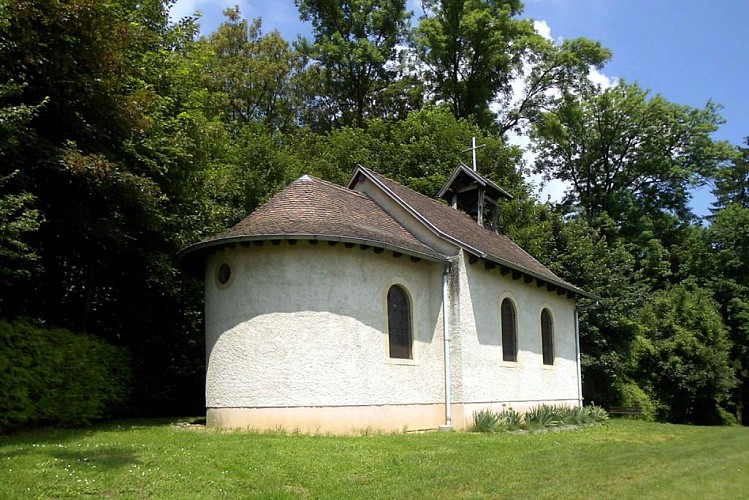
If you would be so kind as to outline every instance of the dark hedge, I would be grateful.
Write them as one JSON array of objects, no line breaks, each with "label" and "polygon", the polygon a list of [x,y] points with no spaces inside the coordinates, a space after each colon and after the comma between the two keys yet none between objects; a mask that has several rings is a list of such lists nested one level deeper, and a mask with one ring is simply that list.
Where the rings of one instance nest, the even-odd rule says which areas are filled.
[{"label": "dark hedge", "polygon": [[21,320],[11,322],[0,320],[0,419],[0,432],[5,432],[23,426],[46,425],[61,426],[75,426],[84,425],[91,421],[112,416],[123,408],[128,399],[132,380],[129,355],[126,350],[109,344],[97,337],[57,328],[43,328]]}]

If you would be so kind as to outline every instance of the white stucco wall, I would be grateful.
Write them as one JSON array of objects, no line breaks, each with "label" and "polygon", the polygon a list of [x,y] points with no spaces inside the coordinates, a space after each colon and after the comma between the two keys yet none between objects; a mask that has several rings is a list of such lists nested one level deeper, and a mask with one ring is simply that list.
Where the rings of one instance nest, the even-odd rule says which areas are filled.
[{"label": "white stucco wall", "polygon": [[[460,334],[456,339],[455,349],[460,351],[461,362],[452,368],[459,371],[460,385],[457,389],[456,402],[465,404],[466,418],[471,418],[472,409],[483,407],[500,408],[504,404],[520,411],[543,402],[562,404],[576,404],[578,395],[574,312],[575,302],[567,297],[536,286],[535,282],[525,283],[523,279],[513,280],[510,274],[503,276],[498,269],[485,269],[482,260],[473,265],[468,263],[464,252],[457,264],[460,291],[455,321]],[[505,362],[502,358],[500,304],[504,298],[510,298],[515,305],[517,317],[517,362]],[[548,308],[552,315],[554,328],[554,365],[543,365],[540,319],[543,308]]]},{"label": "white stucco wall", "polygon": [[[206,400],[208,408],[240,408],[396,405],[442,403],[444,395],[441,306],[441,265],[425,261],[413,262],[406,256],[394,258],[392,252],[374,253],[372,249],[347,248],[341,243],[332,248],[325,241],[313,246],[305,240],[292,246],[286,242],[220,250],[209,257],[206,268],[206,330],[207,352]],[[389,287],[396,283],[403,285],[411,296],[414,331],[413,360],[393,360],[388,357],[386,298]],[[216,285],[215,272],[223,261],[232,267],[231,285],[222,289]]]},{"label": "white stucco wall", "polygon": [[[442,317],[442,265],[426,261],[412,262],[407,255],[396,259],[389,250],[378,254],[371,249],[300,241],[294,246],[283,240],[279,245],[240,245],[215,251],[206,264],[206,398],[209,422],[218,427],[283,427],[336,432],[372,426],[380,429],[429,428],[444,423],[444,377]],[[574,300],[493,270],[484,269],[483,261],[470,265],[462,251],[450,272],[450,309],[453,422],[458,429],[470,425],[474,410],[511,407],[521,412],[540,403],[577,404],[578,385],[575,343]],[[413,319],[413,360],[392,360],[388,354],[386,293],[393,284],[401,284],[410,295]],[[513,300],[517,315],[518,362],[503,362],[499,308],[505,296]],[[544,307],[552,313],[554,328],[554,365],[543,365],[539,316]],[[230,265],[233,273],[227,286],[217,286],[216,271],[223,262]]]}]

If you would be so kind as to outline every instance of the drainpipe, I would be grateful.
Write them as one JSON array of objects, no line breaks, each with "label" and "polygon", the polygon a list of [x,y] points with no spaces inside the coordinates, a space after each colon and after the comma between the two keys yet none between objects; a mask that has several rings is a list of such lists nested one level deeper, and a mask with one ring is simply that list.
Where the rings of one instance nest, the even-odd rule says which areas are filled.
[{"label": "drainpipe", "polygon": [[450,347],[449,312],[450,307],[448,286],[449,284],[449,273],[452,265],[448,262],[445,266],[442,276],[442,293],[443,315],[444,377],[445,375],[445,424],[438,427],[441,431],[452,430],[451,401],[451,384],[450,361]]},{"label": "drainpipe", "polygon": [[581,354],[579,332],[579,309],[576,305],[574,312],[575,339],[576,353],[577,378],[578,400],[579,406],[582,407],[583,405],[582,389],[581,370]]}]

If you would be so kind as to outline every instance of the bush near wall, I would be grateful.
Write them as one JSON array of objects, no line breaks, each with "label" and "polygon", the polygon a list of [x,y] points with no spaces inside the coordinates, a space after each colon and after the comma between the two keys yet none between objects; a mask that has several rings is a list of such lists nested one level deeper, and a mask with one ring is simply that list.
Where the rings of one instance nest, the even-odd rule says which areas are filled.
[{"label": "bush near wall", "polygon": [[131,379],[130,360],[126,350],[110,345],[98,337],[55,328],[50,329],[37,326],[25,321],[0,321],[0,429],[2,433],[22,426],[41,425],[76,426],[113,415],[123,407],[129,396]]}]

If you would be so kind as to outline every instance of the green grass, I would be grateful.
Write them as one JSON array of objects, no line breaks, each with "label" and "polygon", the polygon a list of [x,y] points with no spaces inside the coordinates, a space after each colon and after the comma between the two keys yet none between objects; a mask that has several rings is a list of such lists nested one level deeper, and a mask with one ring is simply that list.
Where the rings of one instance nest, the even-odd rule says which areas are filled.
[{"label": "green grass", "polygon": [[218,496],[272,498],[470,498],[493,497],[597,498],[644,497],[677,498],[739,498],[749,496],[749,429],[738,427],[690,427],[614,419],[605,425],[564,432],[529,434],[432,433],[346,437],[240,433],[176,427],[164,421],[132,421],[84,430],[36,430],[0,438],[0,498],[55,498],[81,496],[128,498],[213,498]]}]

